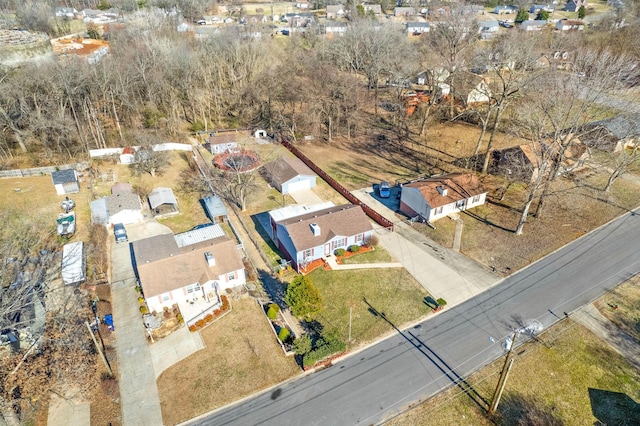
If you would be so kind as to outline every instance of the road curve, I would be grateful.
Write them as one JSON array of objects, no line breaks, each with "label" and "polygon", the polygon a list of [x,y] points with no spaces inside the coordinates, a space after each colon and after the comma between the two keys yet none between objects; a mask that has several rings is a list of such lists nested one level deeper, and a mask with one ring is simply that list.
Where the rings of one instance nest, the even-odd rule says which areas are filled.
[{"label": "road curve", "polygon": [[[348,358],[327,369],[281,386],[250,399],[189,421],[188,425],[326,425],[375,424],[402,410],[411,403],[429,397],[454,384],[465,388],[463,378],[504,354],[504,343],[513,330],[532,324],[548,327],[563,316],[590,302],[640,272],[640,213],[637,209],[571,243],[541,260],[514,274],[485,292],[414,327],[398,331],[394,336]],[[392,319],[378,315],[380,321],[386,321],[392,330],[395,326]]]}]

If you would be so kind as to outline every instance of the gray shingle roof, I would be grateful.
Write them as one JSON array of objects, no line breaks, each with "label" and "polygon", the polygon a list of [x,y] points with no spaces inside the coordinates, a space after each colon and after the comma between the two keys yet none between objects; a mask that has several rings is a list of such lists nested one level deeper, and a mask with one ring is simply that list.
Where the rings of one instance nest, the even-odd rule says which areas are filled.
[{"label": "gray shingle roof", "polygon": [[77,175],[74,169],[68,169],[66,170],[60,170],[52,172],[51,174],[54,185],[63,184],[69,182],[77,182]]},{"label": "gray shingle roof", "polygon": [[107,212],[112,216],[124,210],[142,210],[140,199],[138,195],[134,193],[120,192],[106,197]]},{"label": "gray shingle roof", "polygon": [[273,182],[280,185],[300,175],[307,176],[317,176],[314,172],[299,159],[295,157],[282,157],[264,166],[270,176]]}]

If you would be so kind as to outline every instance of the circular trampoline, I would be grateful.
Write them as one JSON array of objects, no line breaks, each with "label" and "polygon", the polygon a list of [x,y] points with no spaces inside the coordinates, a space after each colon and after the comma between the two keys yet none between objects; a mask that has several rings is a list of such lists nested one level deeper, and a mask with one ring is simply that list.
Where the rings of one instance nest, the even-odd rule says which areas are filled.
[{"label": "circular trampoline", "polygon": [[213,162],[216,167],[223,170],[241,172],[248,172],[256,169],[260,164],[260,160],[258,154],[254,151],[242,149],[237,151],[230,151],[216,156]]}]

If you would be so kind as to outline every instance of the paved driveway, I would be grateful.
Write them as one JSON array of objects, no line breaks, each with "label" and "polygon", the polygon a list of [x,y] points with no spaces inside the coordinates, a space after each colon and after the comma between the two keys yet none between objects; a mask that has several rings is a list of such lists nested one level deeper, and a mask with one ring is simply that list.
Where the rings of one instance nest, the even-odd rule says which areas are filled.
[{"label": "paved driveway", "polygon": [[[112,240],[112,282],[111,286],[112,294],[113,312],[119,368],[119,383],[121,399],[122,422],[125,426],[132,425],[156,426],[162,424],[162,416],[154,369],[145,330],[141,318],[137,299],[138,294],[135,290],[136,280],[131,260],[131,248],[130,243],[115,244]],[[153,221],[126,226],[128,237],[132,241],[155,235],[172,232],[167,228]]]},{"label": "paved driveway", "polygon": [[296,202],[298,204],[310,205],[317,204],[324,202],[312,189],[308,189],[304,190],[301,190],[288,193]]}]

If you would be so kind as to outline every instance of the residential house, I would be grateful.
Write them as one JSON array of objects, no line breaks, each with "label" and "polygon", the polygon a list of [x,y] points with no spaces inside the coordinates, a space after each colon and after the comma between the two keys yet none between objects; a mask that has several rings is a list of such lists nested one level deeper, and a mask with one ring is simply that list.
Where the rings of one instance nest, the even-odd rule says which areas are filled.
[{"label": "residential house", "polygon": [[579,31],[584,30],[585,24],[583,20],[579,20],[561,19],[556,24],[556,29],[562,31]]},{"label": "residential house", "polygon": [[163,217],[176,214],[179,212],[178,203],[171,188],[163,187],[159,187],[152,190],[148,197],[149,206],[156,217]]},{"label": "residential house", "polygon": [[588,146],[602,151],[613,152],[619,152],[624,149],[632,149],[637,146],[640,146],[640,122],[621,115],[616,115],[615,117],[608,119],[591,123],[581,132],[581,140]]},{"label": "residential house", "polygon": [[310,189],[316,186],[316,174],[298,158],[293,157],[284,156],[264,166],[264,170],[266,177],[276,189],[284,195],[293,192],[306,189]]},{"label": "residential house", "polygon": [[430,24],[427,22],[407,22],[405,25],[405,30],[407,35],[411,37],[412,36],[419,36],[426,33],[430,32]]},{"label": "residential house", "polygon": [[328,20],[332,20],[344,18],[346,15],[345,9],[344,5],[327,5],[326,8],[326,16]]},{"label": "residential house", "polygon": [[382,14],[381,4],[362,4],[365,15],[367,15],[374,14],[372,15],[378,16]]},{"label": "residential house", "polygon": [[[127,183],[117,183],[111,187],[111,196],[99,198],[91,202],[91,211],[92,223],[97,224],[101,224],[107,226],[111,226],[115,223],[123,223],[127,224],[140,222],[143,220],[142,207],[139,201],[139,197],[133,191],[131,184]],[[113,217],[110,216],[109,205],[114,213]],[[107,203],[110,198],[111,202]]]},{"label": "residential house", "polygon": [[558,69],[563,69],[570,70],[573,66],[573,56],[570,52],[564,51],[555,51],[547,53],[542,53],[540,57],[536,61],[536,66],[540,68],[555,67]]},{"label": "residential house", "polygon": [[311,25],[315,22],[315,18],[313,14],[308,12],[302,12],[298,13],[289,13],[285,14],[284,19],[289,25],[292,29],[299,28],[305,28],[310,25]]},{"label": "residential house", "polygon": [[311,262],[333,254],[339,248],[347,249],[350,245],[357,245],[361,246],[368,243],[373,233],[373,228],[362,208],[358,205],[349,204],[349,205],[336,206],[276,221],[272,232],[277,238],[277,246],[291,262],[292,267],[299,272],[304,270]]},{"label": "residential house", "polygon": [[503,14],[510,14],[517,13],[519,7],[515,6],[496,6],[493,11],[494,14],[502,15]]},{"label": "residential house", "polygon": [[300,0],[296,2],[296,8],[303,10],[308,10],[309,8],[309,3],[308,1]]},{"label": "residential house", "polygon": [[[169,308],[177,303],[185,321],[189,322],[192,315],[186,314],[192,310],[189,306],[197,302],[201,307],[195,313],[200,314],[202,310],[214,308],[220,304],[220,292],[243,285],[246,281],[244,266],[240,252],[237,248],[235,241],[224,235],[211,239],[196,238],[196,242],[181,246],[177,243],[179,235],[164,234],[132,242],[133,254],[138,275],[146,303],[150,311],[162,312],[165,307]],[[210,233],[212,227],[202,228]]]},{"label": "residential house", "polygon": [[348,27],[346,22],[330,21],[326,21],[324,25],[325,33],[327,37],[332,37],[345,35],[343,34],[346,33]]},{"label": "residential house", "polygon": [[499,22],[495,20],[490,20],[486,21],[478,21],[479,26],[479,30],[481,39],[489,39],[493,37],[498,33],[499,29]]},{"label": "residential house", "polygon": [[245,18],[245,23],[248,25],[253,25],[264,24],[268,22],[268,20],[266,16],[262,14],[257,14],[259,15],[247,15]]},{"label": "residential house", "polygon": [[576,12],[581,8],[579,7],[583,7],[586,9],[588,5],[586,0],[568,0],[566,4],[564,10],[570,12]]},{"label": "residential house", "polygon": [[520,25],[520,28],[525,31],[539,31],[547,25],[547,21],[543,20],[525,20],[527,21],[523,21]]},{"label": "residential house", "polygon": [[318,211],[327,209],[336,206],[333,202],[329,201],[311,205],[295,204],[288,205],[274,210],[269,211],[269,228],[267,230],[273,242],[277,244],[278,239],[277,234],[278,230],[277,223],[284,220]]},{"label": "residential house", "polygon": [[552,4],[543,4],[545,5],[539,4],[534,4],[529,8],[529,13],[533,14],[537,14],[541,11],[545,11],[551,13],[555,12],[555,6]]},{"label": "residential house", "polygon": [[53,184],[55,188],[58,195],[62,195],[76,193],[80,191],[78,176],[77,172],[73,169],[68,169],[64,170],[58,170],[51,173]]},{"label": "residential house", "polygon": [[458,75],[454,81],[454,96],[465,108],[473,105],[487,103],[491,100],[491,91],[485,79],[481,76],[466,71],[458,74]]},{"label": "residential house", "polygon": [[[551,144],[548,142],[533,142],[521,145],[500,150],[493,151],[490,166],[491,173],[499,174],[512,177],[512,179],[524,182],[528,182],[535,181],[541,173],[540,168],[544,159],[548,159],[557,154],[557,144]],[[570,134],[566,136],[573,139],[565,151],[563,157],[558,174],[562,174],[577,170],[584,167],[584,162],[589,158],[590,154],[588,147],[580,140]]]},{"label": "residential house", "polygon": [[415,16],[416,14],[416,9],[412,7],[395,7],[394,10],[394,16],[397,17],[404,17]]},{"label": "residential house", "polygon": [[228,212],[224,204],[220,198],[216,195],[212,195],[204,198],[201,201],[207,216],[213,223],[223,223],[228,221]]},{"label": "residential house", "polygon": [[447,175],[436,176],[423,180],[403,185],[401,194],[400,211],[411,218],[420,217],[428,222],[432,222],[448,215],[473,208],[484,204],[487,192],[483,188],[478,178],[473,174],[452,173]]},{"label": "residential house", "polygon": [[482,15],[486,12],[485,11],[484,7],[480,5],[463,5],[461,10],[463,14],[470,15]]},{"label": "residential house", "polygon": [[215,155],[239,149],[239,145],[237,141],[237,132],[233,131],[233,132],[222,133],[218,134],[213,132],[211,132],[209,139],[209,149],[211,153]]}]

